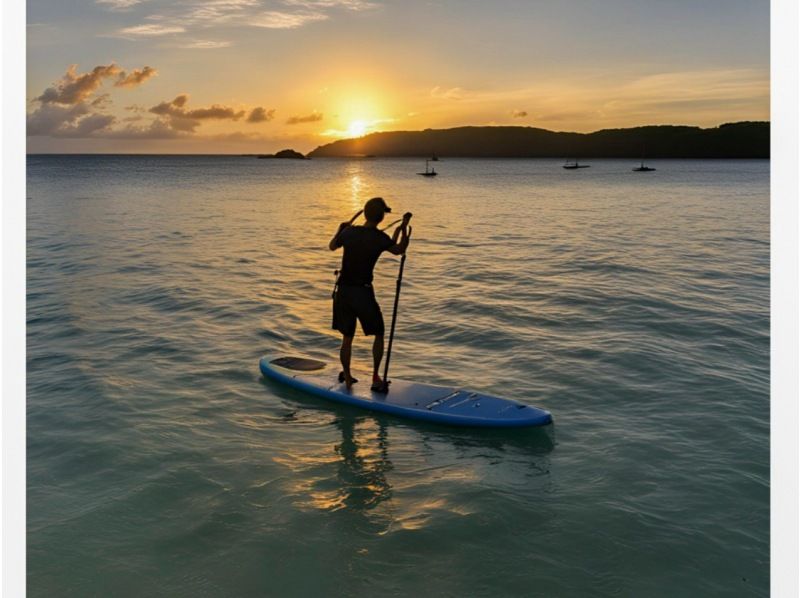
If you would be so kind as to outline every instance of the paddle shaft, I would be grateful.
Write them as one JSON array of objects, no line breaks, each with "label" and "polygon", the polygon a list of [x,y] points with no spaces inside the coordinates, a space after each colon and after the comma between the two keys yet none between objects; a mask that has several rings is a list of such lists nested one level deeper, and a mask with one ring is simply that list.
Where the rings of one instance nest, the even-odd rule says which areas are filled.
[{"label": "paddle shaft", "polygon": [[[404,252],[401,258],[398,276],[396,283],[396,293],[393,310],[392,319],[384,369],[383,381],[384,389],[388,390],[388,373],[392,347],[396,323],[399,299],[399,298],[405,261],[407,253]],[[408,239],[410,240],[411,233],[409,230]]]}]

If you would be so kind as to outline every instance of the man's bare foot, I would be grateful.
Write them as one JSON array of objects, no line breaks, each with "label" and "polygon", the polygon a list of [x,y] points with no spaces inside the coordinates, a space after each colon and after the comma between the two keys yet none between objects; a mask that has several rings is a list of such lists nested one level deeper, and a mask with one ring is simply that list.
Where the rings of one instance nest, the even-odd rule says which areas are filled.
[{"label": "man's bare foot", "polygon": [[359,381],[347,373],[342,370],[339,374],[338,379],[340,383],[345,382],[347,390],[351,389],[352,385]]},{"label": "man's bare foot", "polygon": [[371,388],[372,391],[385,393],[388,392],[388,385],[381,377],[377,375],[373,375],[373,382]]}]

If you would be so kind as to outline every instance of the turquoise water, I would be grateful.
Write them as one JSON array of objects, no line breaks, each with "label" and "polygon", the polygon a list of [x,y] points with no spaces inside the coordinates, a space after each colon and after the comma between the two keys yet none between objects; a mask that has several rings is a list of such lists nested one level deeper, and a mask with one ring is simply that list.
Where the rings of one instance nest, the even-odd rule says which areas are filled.
[{"label": "turquoise water", "polygon": [[[564,171],[559,160],[443,160],[436,180],[413,175],[423,166],[414,159],[271,161],[242,157],[32,156],[28,158],[27,305],[27,389],[28,591],[33,596],[767,596],[769,591],[769,163],[765,161],[654,161],[655,173],[633,173],[630,161],[594,160],[590,169]],[[316,400],[263,380],[257,366],[262,353],[299,351],[324,360],[336,355],[339,339],[330,329],[330,292],[339,256],[326,250],[336,226],[374,195],[383,195],[396,212],[413,211],[414,234],[406,265],[392,365],[395,376],[458,385],[529,402],[552,411],[556,423],[546,429],[508,432],[459,430],[384,417]],[[398,258],[385,255],[376,267],[376,293],[390,315]],[[369,361],[369,341],[357,335],[354,360],[363,375]]]}]

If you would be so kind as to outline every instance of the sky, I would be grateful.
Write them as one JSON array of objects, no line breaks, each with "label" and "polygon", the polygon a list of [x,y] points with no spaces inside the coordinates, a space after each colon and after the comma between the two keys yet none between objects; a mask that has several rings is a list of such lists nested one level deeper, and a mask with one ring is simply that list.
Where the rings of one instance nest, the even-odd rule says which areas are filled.
[{"label": "sky", "polygon": [[677,124],[710,127],[743,120],[769,120],[769,0],[495,0],[27,0],[27,66],[28,152],[193,153],[268,153],[289,147],[305,153],[324,143],[374,132],[476,125],[517,125],[576,132],[654,124]]}]

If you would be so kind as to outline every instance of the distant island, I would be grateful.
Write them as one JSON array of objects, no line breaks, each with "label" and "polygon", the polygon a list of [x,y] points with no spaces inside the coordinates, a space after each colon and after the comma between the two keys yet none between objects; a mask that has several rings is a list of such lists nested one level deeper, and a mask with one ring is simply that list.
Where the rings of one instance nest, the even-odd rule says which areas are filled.
[{"label": "distant island", "polygon": [[257,155],[257,158],[262,159],[299,159],[303,160],[308,158],[301,153],[291,149],[285,149],[273,154],[263,154]]},{"label": "distant island", "polygon": [[434,154],[444,157],[570,158],[770,158],[770,123],[760,120],[725,124],[712,128],[703,128],[690,126],[654,125],[622,129],[607,129],[589,133],[557,132],[539,128],[516,126],[469,126],[446,129],[428,129],[421,131],[402,131],[373,133],[359,138],[339,140],[319,147],[309,153],[308,157],[429,157]]}]

